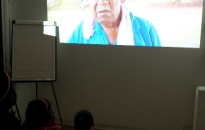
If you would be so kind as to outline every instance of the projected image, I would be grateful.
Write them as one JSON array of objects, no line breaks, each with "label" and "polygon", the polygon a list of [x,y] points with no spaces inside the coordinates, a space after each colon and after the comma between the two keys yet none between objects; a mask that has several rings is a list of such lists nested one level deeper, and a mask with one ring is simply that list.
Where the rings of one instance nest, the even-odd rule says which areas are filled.
[{"label": "projected image", "polygon": [[60,33],[60,42],[70,44],[88,44],[111,45],[145,46],[170,47],[200,48],[200,42],[201,28],[202,16],[203,0],[134,0],[47,0],[48,10],[48,21],[56,21],[59,27]]}]

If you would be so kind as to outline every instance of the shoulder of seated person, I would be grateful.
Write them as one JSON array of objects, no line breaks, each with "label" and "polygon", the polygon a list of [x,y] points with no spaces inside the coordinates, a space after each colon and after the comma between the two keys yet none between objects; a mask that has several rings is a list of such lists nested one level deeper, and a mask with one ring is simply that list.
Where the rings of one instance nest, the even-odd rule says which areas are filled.
[{"label": "shoulder of seated person", "polygon": [[62,130],[62,126],[58,125],[51,127],[43,127],[38,130]]}]

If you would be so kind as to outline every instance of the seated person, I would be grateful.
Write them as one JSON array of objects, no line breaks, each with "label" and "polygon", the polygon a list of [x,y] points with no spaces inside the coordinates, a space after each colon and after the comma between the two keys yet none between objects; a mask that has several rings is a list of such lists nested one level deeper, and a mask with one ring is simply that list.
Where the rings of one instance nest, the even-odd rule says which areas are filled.
[{"label": "seated person", "polygon": [[24,129],[27,130],[61,130],[62,128],[61,126],[57,125],[56,126],[54,114],[51,108],[51,104],[48,100],[44,99],[38,99],[30,101],[27,107],[26,112],[26,119],[23,124]]},{"label": "seated person", "polygon": [[17,97],[16,93],[14,89],[13,83],[12,83],[8,74],[9,73],[3,72],[1,72],[1,78],[0,95],[0,125],[2,129],[7,130],[23,130],[21,124],[21,123],[17,117],[16,118],[15,113],[13,113],[9,112],[9,109],[16,103]]},{"label": "seated person", "polygon": [[88,111],[86,110],[83,110],[79,111],[76,115],[74,119],[74,124],[75,130],[95,130],[94,127],[94,122],[92,114]]},{"label": "seated person", "polygon": [[160,40],[158,36],[157,32],[151,23],[144,19],[139,17],[135,16],[130,12],[127,9],[123,4],[126,0],[90,0],[91,4],[92,11],[92,15],[84,20],[74,31],[68,41],[68,43],[86,44],[90,44],[113,45],[120,45],[141,46],[161,46]]}]

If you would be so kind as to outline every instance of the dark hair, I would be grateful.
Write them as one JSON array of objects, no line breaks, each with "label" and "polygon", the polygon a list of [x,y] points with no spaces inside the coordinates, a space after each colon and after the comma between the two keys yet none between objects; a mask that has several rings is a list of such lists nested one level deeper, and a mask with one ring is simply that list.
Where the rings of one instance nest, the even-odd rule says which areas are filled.
[{"label": "dark hair", "polygon": [[51,103],[46,99],[38,99],[30,101],[26,110],[26,121],[27,129],[30,130],[34,130],[38,129],[44,125],[46,121],[50,120],[52,118],[52,114],[50,113],[51,107]]},{"label": "dark hair", "polygon": [[93,125],[94,127],[94,122],[92,114],[90,112],[86,110],[82,110],[78,112],[75,117],[74,122],[75,130],[89,130]]},{"label": "dark hair", "polygon": [[13,82],[11,82],[10,75],[9,77],[8,73],[4,72],[1,72],[1,80],[0,95],[0,109],[2,110],[6,110],[6,111],[10,108],[16,103],[17,98],[16,91],[15,93]]}]

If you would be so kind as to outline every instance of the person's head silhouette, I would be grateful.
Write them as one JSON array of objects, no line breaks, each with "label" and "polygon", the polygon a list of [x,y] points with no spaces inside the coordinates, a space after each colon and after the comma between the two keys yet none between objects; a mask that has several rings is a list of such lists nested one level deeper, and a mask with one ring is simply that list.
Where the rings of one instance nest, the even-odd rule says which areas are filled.
[{"label": "person's head silhouette", "polygon": [[16,93],[14,89],[13,83],[11,81],[10,77],[7,72],[1,72],[1,79],[0,94],[0,112],[10,111],[8,110],[16,103],[17,97]]},{"label": "person's head silhouette", "polygon": [[[10,78],[10,77],[7,72],[0,72],[0,84],[1,82],[0,89],[0,124],[1,128],[3,128],[9,130],[22,130],[21,121],[15,116],[15,112],[11,109],[10,108],[16,104],[17,96],[17,95],[14,89],[14,86]],[[17,111],[18,113],[18,108]],[[10,111],[11,110],[13,111]],[[20,119],[20,116],[19,117]]]},{"label": "person's head silhouette", "polygon": [[82,110],[78,112],[75,117],[74,122],[75,130],[94,130],[94,122],[92,114],[88,111],[86,110]]}]

